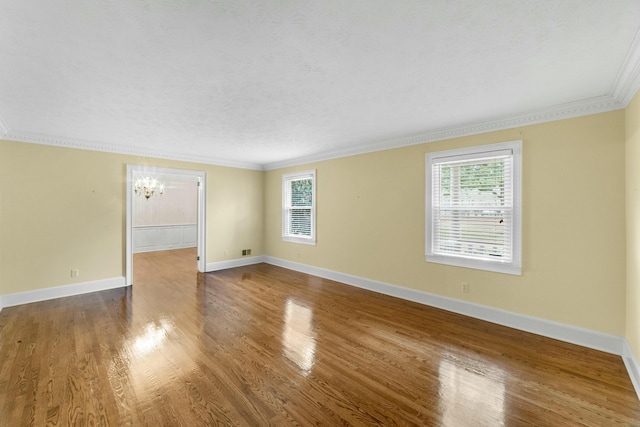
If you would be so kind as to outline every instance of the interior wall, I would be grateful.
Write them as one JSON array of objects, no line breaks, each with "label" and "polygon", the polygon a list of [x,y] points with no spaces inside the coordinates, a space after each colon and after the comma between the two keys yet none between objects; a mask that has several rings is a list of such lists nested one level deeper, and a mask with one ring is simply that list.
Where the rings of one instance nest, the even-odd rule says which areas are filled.
[{"label": "interior wall", "polygon": [[626,157],[626,217],[627,233],[626,258],[627,262],[626,269],[627,278],[626,297],[626,337],[637,359],[640,358],[640,92],[638,92],[626,109]]},{"label": "interior wall", "polygon": [[134,227],[148,226],[175,225],[197,224],[197,178],[193,177],[182,179],[168,175],[155,177],[166,186],[164,192],[161,196],[155,195],[148,199],[143,196],[134,196],[132,210],[132,221]]},{"label": "interior wall", "polygon": [[[625,235],[624,110],[607,113],[348,157],[266,172],[265,182],[265,250],[270,256],[531,316],[621,336],[625,329]],[[425,153],[436,151],[507,141],[523,139],[523,274],[517,276],[429,263],[425,262]],[[283,242],[281,238],[281,177],[283,173],[311,168],[317,169],[317,246],[312,246]],[[470,293],[461,293],[461,282],[470,284]]]},{"label": "interior wall", "polygon": [[[207,171],[207,263],[240,258],[242,249],[251,248],[254,256],[263,254],[398,285],[612,334],[626,336],[639,355],[638,298],[638,267],[634,253],[629,249],[629,270],[625,270],[625,231],[636,227],[631,220],[625,229],[625,140],[627,152],[627,184],[637,182],[638,121],[639,97],[625,110],[344,158],[267,172],[5,141],[0,142],[0,295],[124,276],[126,164]],[[523,139],[523,275],[515,276],[426,263],[424,259],[424,155],[428,152],[516,139]],[[281,173],[317,168],[318,244],[312,246],[281,242]],[[632,219],[640,198],[629,184],[627,214]],[[470,292],[462,295],[459,283],[470,283]],[[70,278],[70,269],[80,269],[80,277]],[[629,238],[630,245],[636,245],[640,238]]]},{"label": "interior wall", "polygon": [[[263,254],[263,171],[250,170],[49,146],[6,141],[0,141],[0,230],[0,294],[4,295],[64,285],[121,277],[125,276],[126,202],[126,164],[204,171],[207,173],[207,263],[238,258],[243,248],[251,247],[255,255]],[[80,269],[79,277],[70,277],[71,269]],[[226,257],[221,248],[228,250]]]}]

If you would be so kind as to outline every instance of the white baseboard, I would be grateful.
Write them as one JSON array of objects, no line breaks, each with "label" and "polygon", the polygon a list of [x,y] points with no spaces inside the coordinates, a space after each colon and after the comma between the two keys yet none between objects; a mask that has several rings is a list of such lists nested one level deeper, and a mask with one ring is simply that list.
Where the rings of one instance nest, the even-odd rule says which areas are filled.
[{"label": "white baseboard", "polygon": [[206,264],[206,272],[211,272],[226,269],[244,266],[249,265],[257,264],[265,262],[265,256],[253,256],[251,257],[246,257],[224,261],[215,262]]},{"label": "white baseboard", "polygon": [[458,300],[407,288],[307,265],[272,257],[265,256],[264,262],[285,268],[325,278],[369,290],[438,308],[520,330],[621,356],[638,397],[640,400],[640,366],[629,344],[625,338],[538,318]]},{"label": "white baseboard", "polygon": [[[126,286],[126,282],[123,276],[114,278],[82,283],[54,287],[0,296],[0,309],[7,307],[58,298],[83,294]],[[206,270],[208,272],[260,263],[264,262],[264,256],[254,256],[219,262],[207,263]]]},{"label": "white baseboard", "polygon": [[453,312],[520,330],[598,350],[622,356],[624,338],[616,336],[560,323],[459,300],[394,285],[325,269],[267,256],[264,262],[289,269],[325,278],[369,290]]},{"label": "white baseboard", "polygon": [[[268,256],[256,256],[206,264],[207,272],[255,264],[264,262],[292,270],[309,274],[399,298],[438,308],[479,319],[598,350],[622,356],[625,365],[637,394],[640,399],[640,365],[626,339],[612,335],[485,306],[394,285]],[[12,306],[122,287],[127,286],[124,276],[108,279],[30,291],[0,296],[0,309]]]},{"label": "white baseboard", "polygon": [[122,287],[126,287],[125,277],[116,277],[114,278],[94,281],[48,288],[5,295],[0,297],[0,307],[8,307],[36,302],[88,293]]},{"label": "white baseboard", "polygon": [[640,364],[635,356],[631,347],[626,339],[624,341],[623,352],[622,357],[628,373],[632,382],[639,399],[640,399]]}]

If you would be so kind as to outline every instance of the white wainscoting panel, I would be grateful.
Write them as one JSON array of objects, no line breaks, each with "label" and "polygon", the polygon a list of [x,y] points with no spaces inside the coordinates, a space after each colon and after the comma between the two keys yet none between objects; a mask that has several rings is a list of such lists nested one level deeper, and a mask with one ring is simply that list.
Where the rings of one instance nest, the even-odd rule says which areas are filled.
[{"label": "white wainscoting panel", "polygon": [[197,246],[197,224],[187,224],[185,225],[174,225],[152,226],[133,227],[133,253],[147,252],[195,247]]}]

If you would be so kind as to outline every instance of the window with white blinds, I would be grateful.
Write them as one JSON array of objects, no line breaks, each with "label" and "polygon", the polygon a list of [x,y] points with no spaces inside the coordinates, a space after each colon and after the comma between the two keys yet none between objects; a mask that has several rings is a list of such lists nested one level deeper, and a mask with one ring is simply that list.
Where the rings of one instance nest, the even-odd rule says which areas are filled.
[{"label": "window with white blinds", "polygon": [[521,267],[520,244],[521,226],[520,189],[521,141],[427,154],[426,163],[427,178],[426,213],[426,257],[427,261],[515,274],[520,274]]},{"label": "window with white blinds", "polygon": [[282,236],[283,240],[293,242],[309,244],[315,244],[315,170],[286,174],[282,176],[283,184],[283,217]]}]

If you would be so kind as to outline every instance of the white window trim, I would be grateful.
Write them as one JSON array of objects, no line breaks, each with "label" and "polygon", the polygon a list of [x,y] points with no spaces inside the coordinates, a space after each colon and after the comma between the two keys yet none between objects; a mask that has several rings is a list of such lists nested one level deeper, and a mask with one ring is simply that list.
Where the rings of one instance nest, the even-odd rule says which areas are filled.
[{"label": "white window trim", "polygon": [[[316,169],[292,173],[282,174],[282,241],[311,245],[316,245],[316,183]],[[309,178],[309,177],[313,180],[312,191],[311,224],[311,236],[296,236],[286,234],[287,226],[287,183],[293,180]]]},{"label": "white window trim", "polygon": [[[522,140],[501,143],[430,153],[426,154],[425,163],[426,186],[425,235],[425,260],[429,262],[476,269],[517,275],[521,274],[522,267],[521,263],[522,231],[522,223],[521,219],[522,211],[522,200],[521,196],[522,184]],[[513,157],[513,250],[511,262],[470,259],[461,256],[434,254],[432,250],[433,243],[432,236],[433,225],[432,204],[432,165],[434,161],[443,157],[460,156],[473,156],[505,149],[512,150]]]}]

